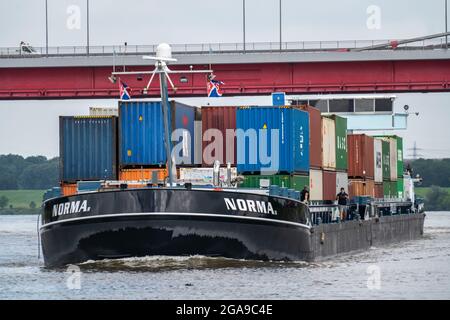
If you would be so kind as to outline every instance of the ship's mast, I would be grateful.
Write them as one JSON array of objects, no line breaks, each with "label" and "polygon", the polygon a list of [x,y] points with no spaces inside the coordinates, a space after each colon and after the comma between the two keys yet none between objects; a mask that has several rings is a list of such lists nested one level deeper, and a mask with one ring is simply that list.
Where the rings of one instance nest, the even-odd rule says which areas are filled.
[{"label": "ship's mast", "polygon": [[160,77],[161,102],[163,115],[164,129],[164,138],[167,161],[167,164],[169,176],[169,186],[173,186],[172,162],[171,149],[172,151],[171,143],[169,125],[170,127],[169,119],[170,113],[169,106],[168,91],[166,75],[164,71],[163,72],[163,67],[160,61],[157,66]]},{"label": "ship's mast", "polygon": [[169,186],[173,186],[174,181],[172,168],[173,164],[170,130],[170,109],[168,91],[168,83],[175,89],[174,85],[169,76],[169,73],[180,73],[184,74],[189,73],[212,73],[212,70],[186,70],[171,70],[167,67],[167,63],[177,61],[177,59],[172,58],[172,54],[171,47],[165,43],[161,43],[156,49],[156,56],[144,56],[143,58],[147,60],[155,60],[155,69],[152,71],[131,71],[115,72],[114,68],[109,81],[115,80],[115,76],[119,75],[137,75],[141,76],[145,74],[150,74],[151,76],[147,85],[143,91],[146,95],[156,74],[158,74],[160,78],[161,105],[163,114],[164,138],[165,147],[169,177]]}]

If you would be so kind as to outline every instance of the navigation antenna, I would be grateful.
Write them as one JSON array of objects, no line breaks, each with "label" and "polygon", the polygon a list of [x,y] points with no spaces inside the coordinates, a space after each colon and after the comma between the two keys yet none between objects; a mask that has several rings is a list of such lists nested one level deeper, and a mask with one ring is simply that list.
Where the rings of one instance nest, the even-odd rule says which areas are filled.
[{"label": "navigation antenna", "polygon": [[169,76],[169,73],[179,73],[183,74],[190,73],[211,73],[213,70],[170,70],[167,66],[169,62],[175,62],[178,60],[172,57],[172,51],[170,46],[166,43],[160,43],[156,49],[156,56],[143,56],[143,59],[148,60],[155,60],[155,67],[153,71],[144,71],[112,72],[111,78],[115,78],[116,75],[138,75],[151,74],[150,80],[144,90],[144,94],[147,94],[150,86],[156,74],[159,74],[160,82],[161,102],[164,120],[164,138],[166,153],[169,176],[169,186],[173,186],[172,158],[171,153],[172,148],[171,144],[169,128],[169,102],[167,82],[168,81],[175,92],[177,90]]}]

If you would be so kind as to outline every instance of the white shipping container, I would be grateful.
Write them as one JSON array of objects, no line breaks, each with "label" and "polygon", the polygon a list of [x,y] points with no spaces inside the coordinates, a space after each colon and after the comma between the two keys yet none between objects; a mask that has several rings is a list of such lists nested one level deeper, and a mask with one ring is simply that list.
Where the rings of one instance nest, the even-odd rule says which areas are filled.
[{"label": "white shipping container", "polygon": [[375,182],[383,183],[383,178],[382,157],[382,141],[379,139],[375,138],[374,141],[374,166],[375,164],[374,173],[374,178]]},{"label": "white shipping container", "polygon": [[322,170],[318,170],[312,169],[310,171],[310,200],[323,200],[323,174]]},{"label": "white shipping container", "polygon": [[346,172],[337,172],[336,175],[336,194],[338,194],[339,193],[341,188],[345,188],[344,189],[347,194],[349,192],[348,187],[348,173]]},{"label": "white shipping container", "polygon": [[89,115],[92,116],[118,116],[118,108],[114,108],[98,107],[89,107]]},{"label": "white shipping container", "polygon": [[202,164],[202,151],[203,153],[202,146],[202,122],[200,121],[195,121],[194,124],[194,163],[197,164]]},{"label": "white shipping container", "polygon": [[[180,168],[180,176],[179,183],[186,183],[188,182],[194,185],[213,185],[213,168],[211,167],[209,168]],[[226,181],[227,172],[227,168],[221,167],[219,177],[220,175],[220,181]],[[231,169],[231,180],[236,179],[237,175],[237,168],[233,167]]]},{"label": "white shipping container", "polygon": [[394,138],[389,138],[388,140],[390,144],[390,177],[391,181],[397,181],[397,176],[398,178],[397,171],[397,161],[398,157],[397,148],[397,140]]},{"label": "white shipping container", "polygon": [[325,169],[336,169],[336,142],[335,123],[333,119],[322,117],[322,156],[322,167]]}]

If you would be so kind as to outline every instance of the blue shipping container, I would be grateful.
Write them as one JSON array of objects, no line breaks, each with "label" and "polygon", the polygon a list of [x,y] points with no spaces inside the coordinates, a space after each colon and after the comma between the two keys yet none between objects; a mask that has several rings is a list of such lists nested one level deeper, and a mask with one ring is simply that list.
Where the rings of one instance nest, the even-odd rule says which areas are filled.
[{"label": "blue shipping container", "polygon": [[82,192],[99,191],[97,190],[101,188],[102,181],[78,181],[77,184],[77,192]]},{"label": "blue shipping container", "polygon": [[45,201],[49,199],[58,197],[62,196],[61,188],[59,187],[53,187],[50,189],[46,190],[46,191],[43,196],[43,201]]},{"label": "blue shipping container", "polygon": [[61,116],[60,121],[60,180],[66,182],[72,182],[80,180],[102,180],[104,179],[113,180],[117,179],[117,117],[109,116],[77,116],[73,117]]},{"label": "blue shipping container", "polygon": [[[119,104],[119,162],[121,166],[146,165],[155,165],[166,166],[166,155],[164,143],[164,123],[161,102],[141,101],[121,101]],[[185,129],[179,132],[178,139],[172,142],[172,147],[179,151],[176,155],[177,164],[193,164],[194,160],[194,125],[196,108],[179,103],[175,101],[170,101],[170,133],[175,129]]]},{"label": "blue shipping container", "polygon": [[195,136],[195,122],[196,112],[200,111],[198,108],[172,101],[171,104],[173,113],[176,113],[172,117],[172,128],[181,129],[183,130],[179,132],[178,137],[179,138],[172,142],[172,146],[179,145],[179,151],[176,159],[179,159],[176,164],[185,164],[189,165],[194,164]]},{"label": "blue shipping container", "polygon": [[[280,173],[309,172],[309,118],[308,113],[291,107],[242,107],[237,110],[236,122],[237,126],[237,168],[239,173],[250,172],[259,172],[266,171]],[[255,128],[253,135],[247,130]],[[250,142],[251,135],[253,139],[256,137],[257,141]],[[266,144],[264,142],[264,137],[267,137]],[[278,131],[271,131],[276,128]],[[277,146],[272,144],[277,142]]]}]

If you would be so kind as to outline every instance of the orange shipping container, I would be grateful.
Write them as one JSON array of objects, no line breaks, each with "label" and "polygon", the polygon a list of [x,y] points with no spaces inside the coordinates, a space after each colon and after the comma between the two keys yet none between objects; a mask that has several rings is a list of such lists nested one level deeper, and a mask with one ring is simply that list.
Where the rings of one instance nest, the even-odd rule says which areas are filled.
[{"label": "orange shipping container", "polygon": [[144,168],[140,169],[123,169],[119,171],[119,180],[129,181],[152,180],[153,174],[154,171],[155,173],[156,171],[158,180],[164,181],[168,174],[167,170],[164,168]]},{"label": "orange shipping container", "polygon": [[336,172],[334,171],[325,171],[324,169],[323,174],[323,200],[335,200],[336,198]]},{"label": "orange shipping container", "polygon": [[63,196],[68,196],[77,194],[77,184],[63,184],[65,183],[61,184],[61,188]]},{"label": "orange shipping container", "polygon": [[384,198],[384,194],[383,183],[375,183],[375,196],[373,197],[381,199]]},{"label": "orange shipping container", "polygon": [[[236,137],[231,136],[227,140],[227,130],[236,130],[236,113],[237,107],[233,106],[207,106],[201,108],[202,128],[202,138],[207,140],[203,140],[202,149],[202,162],[204,166],[211,166],[215,160],[219,160],[222,166],[226,166],[227,162],[231,162],[232,166],[237,165],[237,150],[236,152],[237,142]],[[211,137],[204,134],[210,129],[217,129],[222,133],[223,141],[223,150],[214,150],[212,157],[214,159],[203,159],[203,154],[212,141],[208,141]]]},{"label": "orange shipping container", "polygon": [[349,179],[349,195],[350,197],[359,196],[368,196],[375,197],[375,184],[373,180],[361,180]]},{"label": "orange shipping container", "polygon": [[347,142],[348,146],[348,176],[355,178],[365,178],[374,179],[374,141],[373,137],[368,136],[364,134],[353,134],[348,136]]},{"label": "orange shipping container", "polygon": [[310,168],[322,168],[322,136],[321,117],[321,113],[319,109],[312,107],[308,105],[301,105],[300,109],[308,112],[309,116],[310,123],[309,127],[310,137],[309,145],[310,143]]}]

